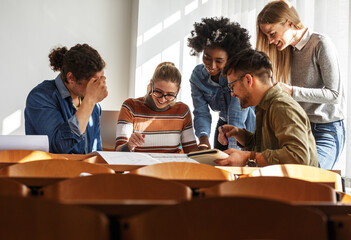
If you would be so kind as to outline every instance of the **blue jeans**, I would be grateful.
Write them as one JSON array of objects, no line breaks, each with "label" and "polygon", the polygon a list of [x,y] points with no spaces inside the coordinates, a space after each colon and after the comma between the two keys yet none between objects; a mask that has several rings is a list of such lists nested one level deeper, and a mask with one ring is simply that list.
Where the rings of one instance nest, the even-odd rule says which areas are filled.
[{"label": "blue jeans", "polygon": [[345,135],[344,120],[339,120],[341,121],[337,121],[329,123],[311,123],[312,132],[315,138],[317,148],[318,156],[319,167],[325,169],[332,169],[334,166],[343,150],[345,141]]},{"label": "blue jeans", "polygon": [[226,150],[228,149],[228,145],[222,145],[220,142],[219,144],[218,137],[219,133],[218,128],[223,125],[227,124],[227,122],[226,122],[219,118],[219,119],[216,126],[214,138],[214,148],[218,149],[222,151]]},{"label": "blue jeans", "polygon": [[235,148],[240,150],[240,148],[241,147],[237,146],[236,141],[234,138],[230,138],[228,139],[230,143],[227,145],[221,145],[223,144],[219,143],[218,138],[219,133],[218,128],[223,125],[228,124],[228,123],[219,118],[216,128],[214,138],[214,148],[218,149],[222,151],[226,150],[230,148]]}]

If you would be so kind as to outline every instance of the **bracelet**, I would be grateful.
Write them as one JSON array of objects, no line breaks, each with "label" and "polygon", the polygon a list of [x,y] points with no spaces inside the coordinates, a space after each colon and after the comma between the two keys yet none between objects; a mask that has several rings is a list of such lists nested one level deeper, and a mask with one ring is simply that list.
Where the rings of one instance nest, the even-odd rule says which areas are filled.
[{"label": "bracelet", "polygon": [[256,153],[255,151],[251,151],[250,154],[250,156],[248,160],[247,165],[250,167],[257,167]]}]

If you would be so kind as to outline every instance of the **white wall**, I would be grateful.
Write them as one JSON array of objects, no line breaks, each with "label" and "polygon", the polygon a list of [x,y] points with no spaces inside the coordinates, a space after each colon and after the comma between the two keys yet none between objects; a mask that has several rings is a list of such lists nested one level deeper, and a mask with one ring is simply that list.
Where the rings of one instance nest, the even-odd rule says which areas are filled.
[{"label": "white wall", "polygon": [[71,47],[78,43],[87,43],[97,49],[107,64],[106,72],[109,95],[101,104],[104,109],[119,109],[122,103],[128,96],[130,77],[130,65],[131,59],[130,54],[132,33],[136,30],[135,25],[131,26],[134,12],[132,8],[133,4],[137,0],[51,0],[0,0],[0,74],[1,78],[0,99],[1,108],[0,115],[0,134],[24,134],[24,122],[23,113],[25,106],[26,96],[32,88],[44,80],[55,78],[57,74],[50,69],[48,55],[52,48],[59,45]]},{"label": "white wall", "polygon": [[160,62],[167,61],[174,62],[182,74],[182,87],[179,99],[192,106],[190,94],[190,89],[189,78],[194,67],[201,62],[198,58],[189,55],[190,50],[187,46],[187,40],[195,22],[200,22],[202,17],[209,17],[218,15],[219,11],[219,6],[216,0],[179,0],[175,1],[169,0],[142,0],[139,4],[138,35],[137,42],[136,69],[136,79],[137,85],[134,92],[137,97],[144,95],[146,92],[146,87],[149,82],[156,67]]},{"label": "white wall", "polygon": [[[169,61],[174,62],[182,74],[182,80],[181,89],[177,99],[189,105],[188,106],[193,110],[193,106],[189,79],[192,71],[197,64],[202,63],[201,56],[198,58],[190,55],[190,49],[187,45],[187,40],[195,22],[200,22],[201,18],[208,17],[219,16],[221,6],[218,0],[143,0],[139,2],[138,25],[138,31],[136,55],[136,72],[134,92],[134,97],[139,97],[145,95],[147,86],[157,65],[164,61]],[[218,119],[218,113],[214,113],[212,117],[213,124],[212,133],[214,133],[215,124]],[[213,141],[213,134],[211,134],[211,144]]]}]

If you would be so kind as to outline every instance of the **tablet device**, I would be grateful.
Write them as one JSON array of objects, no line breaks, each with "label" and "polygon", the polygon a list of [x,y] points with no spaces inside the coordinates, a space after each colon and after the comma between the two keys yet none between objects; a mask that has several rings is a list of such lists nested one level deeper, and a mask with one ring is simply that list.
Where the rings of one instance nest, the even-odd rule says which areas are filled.
[{"label": "tablet device", "polygon": [[187,154],[187,156],[201,163],[207,164],[215,166],[214,160],[219,159],[224,159],[229,157],[229,155],[228,154],[221,151],[222,150],[214,149],[206,149],[208,150],[204,150],[192,152]]}]

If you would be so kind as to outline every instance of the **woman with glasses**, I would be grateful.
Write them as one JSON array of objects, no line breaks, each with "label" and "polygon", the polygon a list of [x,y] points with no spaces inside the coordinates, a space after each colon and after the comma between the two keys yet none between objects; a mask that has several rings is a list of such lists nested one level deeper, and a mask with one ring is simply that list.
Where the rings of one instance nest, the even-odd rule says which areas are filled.
[{"label": "woman with glasses", "polygon": [[229,58],[244,49],[250,48],[249,35],[247,30],[241,27],[238,23],[232,22],[227,18],[205,18],[200,22],[194,24],[194,29],[191,33],[191,37],[188,38],[188,45],[192,50],[191,55],[197,56],[203,51],[202,64],[197,65],[194,69],[190,79],[191,87],[191,91],[194,108],[194,123],[195,133],[199,140],[199,149],[208,149],[212,147],[209,141],[211,130],[212,117],[210,112],[210,108],[214,111],[219,112],[219,117],[214,136],[214,143],[213,147],[222,150],[229,148],[235,148],[239,149],[234,138],[230,138],[227,144],[223,145],[218,142],[218,127],[227,124],[246,129],[253,132],[255,125],[255,115],[252,108],[242,109],[238,100],[230,95],[227,78],[223,77],[221,73]]},{"label": "woman with glasses", "polygon": [[148,86],[147,93],[144,97],[133,99],[127,99],[122,105],[118,120],[117,128],[116,151],[154,152],[169,153],[180,153],[182,148],[185,153],[195,150],[197,147],[195,136],[193,130],[191,113],[188,106],[181,102],[176,102],[177,95],[179,91],[181,83],[181,74],[172,62],[164,62],[158,65]]},{"label": "woman with glasses", "polygon": [[308,115],[311,123],[312,131],[316,141],[318,155],[319,167],[326,169],[332,169],[341,153],[343,149],[345,141],[344,116],[345,109],[344,105],[345,99],[340,73],[337,55],[334,45],[328,37],[322,34],[314,32],[303,25],[295,8],[289,3],[285,1],[274,1],[267,4],[258,15],[257,20],[257,49],[268,54],[272,62],[276,79],[280,82],[280,86],[288,92],[302,107]]}]

